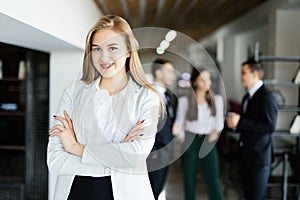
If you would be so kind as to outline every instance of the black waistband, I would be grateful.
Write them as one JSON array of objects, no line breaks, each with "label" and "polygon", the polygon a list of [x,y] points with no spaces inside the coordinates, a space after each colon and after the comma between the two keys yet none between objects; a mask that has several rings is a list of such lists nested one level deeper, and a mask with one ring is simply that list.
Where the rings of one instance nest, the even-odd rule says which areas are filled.
[{"label": "black waistband", "polygon": [[75,178],[77,179],[84,180],[88,180],[95,181],[99,180],[106,181],[104,180],[110,181],[111,180],[111,176],[97,177],[86,176],[82,176],[76,175]]},{"label": "black waistband", "polygon": [[102,199],[105,200],[113,200],[113,194],[112,189],[111,176],[100,177],[82,176],[75,176],[75,177],[72,184],[71,190],[69,195],[68,200],[87,200],[85,199],[94,200]]}]

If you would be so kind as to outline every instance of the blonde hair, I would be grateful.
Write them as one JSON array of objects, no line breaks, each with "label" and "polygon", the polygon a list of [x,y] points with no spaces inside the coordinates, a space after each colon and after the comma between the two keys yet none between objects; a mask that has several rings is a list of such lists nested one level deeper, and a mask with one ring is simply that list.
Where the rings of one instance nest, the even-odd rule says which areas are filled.
[{"label": "blonde hair", "polygon": [[126,61],[126,72],[130,72],[134,81],[141,86],[149,89],[155,92],[159,96],[160,100],[160,104],[162,115],[164,114],[165,106],[163,102],[162,98],[157,91],[146,79],[145,74],[140,61],[138,53],[138,47],[139,49],[138,43],[133,33],[129,24],[122,18],[118,16],[114,15],[104,15],[92,26],[87,35],[86,40],[86,44],[84,57],[83,64],[83,74],[81,80],[87,83],[90,83],[98,78],[100,74],[97,70],[93,64],[91,54],[92,46],[92,42],[94,34],[98,31],[105,28],[110,28],[117,33],[121,33],[125,40],[127,46],[127,50],[131,53],[129,57]]}]

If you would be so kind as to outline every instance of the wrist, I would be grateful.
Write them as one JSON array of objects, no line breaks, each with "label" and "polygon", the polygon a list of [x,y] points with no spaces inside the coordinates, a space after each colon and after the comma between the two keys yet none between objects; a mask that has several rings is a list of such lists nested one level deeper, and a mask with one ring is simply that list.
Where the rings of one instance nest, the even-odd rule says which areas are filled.
[{"label": "wrist", "polygon": [[72,154],[77,156],[82,157],[85,146],[85,145],[77,143],[76,143],[72,145],[67,149],[68,152]]}]

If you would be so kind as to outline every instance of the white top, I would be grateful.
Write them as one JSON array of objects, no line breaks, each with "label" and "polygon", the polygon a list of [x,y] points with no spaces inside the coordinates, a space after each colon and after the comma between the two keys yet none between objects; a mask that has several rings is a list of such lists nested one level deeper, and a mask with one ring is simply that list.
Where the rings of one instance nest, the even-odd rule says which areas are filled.
[{"label": "white top", "polygon": [[[119,200],[138,199],[146,194],[145,199],[153,200],[153,196],[147,172],[146,163],[146,159],[151,150],[154,143],[157,126],[159,111],[159,96],[152,91],[138,85],[130,78],[127,87],[116,95],[110,96],[107,91],[99,88],[100,78],[89,85],[81,81],[75,82],[64,90],[56,115],[63,116],[63,110],[66,109],[72,119],[77,139],[79,143],[86,145],[83,154],[82,158],[71,154],[64,151],[59,136],[49,138],[47,163],[51,174],[57,175],[57,179],[55,187],[54,199],[60,200],[67,199],[75,175],[100,177],[104,176],[111,175],[113,192],[114,198]],[[144,120],[144,129],[142,138],[136,140],[132,142],[121,143],[130,129],[134,127],[138,120]]]},{"label": "white top", "polygon": [[200,134],[202,135],[209,134],[215,129],[219,132],[223,129],[224,125],[224,105],[222,96],[218,95],[214,95],[216,110],[216,115],[214,116],[211,115],[211,109],[207,103],[204,103],[202,106],[198,105],[198,116],[197,120],[191,121],[187,120],[186,116],[187,116],[188,107],[189,105],[188,98],[185,96],[179,98],[179,103],[177,109],[176,123],[178,124],[179,128],[179,133],[178,137],[180,138],[184,137],[184,130],[195,133],[196,134]]}]

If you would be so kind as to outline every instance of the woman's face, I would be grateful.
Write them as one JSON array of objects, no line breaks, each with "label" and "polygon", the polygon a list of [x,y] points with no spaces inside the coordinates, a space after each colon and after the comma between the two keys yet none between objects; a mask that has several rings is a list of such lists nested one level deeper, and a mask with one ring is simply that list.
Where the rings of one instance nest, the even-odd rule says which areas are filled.
[{"label": "woman's face", "polygon": [[100,73],[103,79],[112,78],[123,77],[126,73],[125,63],[130,54],[127,49],[127,47],[124,36],[121,34],[117,33],[113,30],[109,28],[105,28],[96,32],[93,37],[92,42],[92,51],[91,49],[92,56],[92,60],[95,67]]},{"label": "woman's face", "polygon": [[211,80],[210,73],[207,71],[203,71],[203,72],[199,74],[199,75],[196,79],[194,83],[194,86],[198,89],[196,90],[201,90],[208,91],[211,85]]}]

